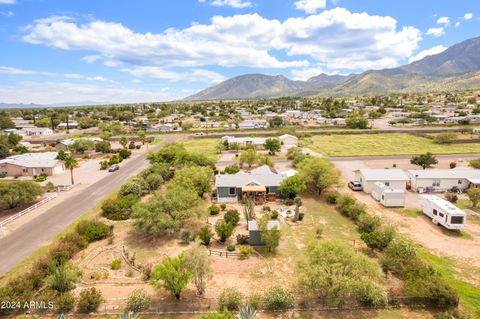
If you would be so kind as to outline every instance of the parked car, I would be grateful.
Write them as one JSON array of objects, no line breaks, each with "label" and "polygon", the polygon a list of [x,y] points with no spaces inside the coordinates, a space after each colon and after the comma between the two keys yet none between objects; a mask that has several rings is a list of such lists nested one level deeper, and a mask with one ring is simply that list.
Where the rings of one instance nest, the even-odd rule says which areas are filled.
[{"label": "parked car", "polygon": [[203,136],[206,134],[203,132],[198,132],[193,135],[197,136]]},{"label": "parked car", "polygon": [[113,172],[119,170],[119,168],[120,168],[118,164],[113,164],[115,165],[111,165],[108,170],[109,172]]},{"label": "parked car", "polygon": [[348,187],[354,191],[362,191],[363,189],[362,185],[359,182],[355,181],[351,181],[348,183]]}]

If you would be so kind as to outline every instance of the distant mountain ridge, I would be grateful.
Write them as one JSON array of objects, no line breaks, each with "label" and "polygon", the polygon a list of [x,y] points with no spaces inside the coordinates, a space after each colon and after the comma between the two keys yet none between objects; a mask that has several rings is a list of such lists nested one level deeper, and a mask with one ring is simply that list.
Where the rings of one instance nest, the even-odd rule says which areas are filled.
[{"label": "distant mountain ridge", "polygon": [[360,74],[346,75],[331,75],[321,74],[304,81],[297,81],[291,80],[282,75],[273,76],[261,74],[246,74],[232,78],[185,98],[185,100],[203,100],[271,98],[285,96],[306,96],[383,94],[399,92],[418,92],[450,89],[452,90],[480,88],[480,37],[476,37],[451,46],[443,52],[435,55],[428,56],[420,60],[400,67],[375,71],[367,71]]}]

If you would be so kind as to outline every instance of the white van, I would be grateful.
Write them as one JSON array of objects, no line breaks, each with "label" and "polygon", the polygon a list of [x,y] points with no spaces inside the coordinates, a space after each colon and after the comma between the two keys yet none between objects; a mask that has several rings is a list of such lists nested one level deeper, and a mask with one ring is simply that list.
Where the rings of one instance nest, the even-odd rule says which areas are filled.
[{"label": "white van", "polygon": [[466,213],[451,203],[437,196],[431,195],[420,195],[420,202],[422,207],[423,213],[431,218],[434,224],[439,224],[443,226],[448,229],[453,230],[463,229],[466,223]]}]

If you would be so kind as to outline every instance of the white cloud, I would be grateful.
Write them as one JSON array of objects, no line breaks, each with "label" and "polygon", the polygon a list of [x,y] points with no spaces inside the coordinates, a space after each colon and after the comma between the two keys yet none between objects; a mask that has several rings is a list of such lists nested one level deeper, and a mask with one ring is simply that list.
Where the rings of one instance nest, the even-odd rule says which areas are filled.
[{"label": "white cloud", "polygon": [[11,17],[15,16],[14,12],[10,11],[0,11],[0,15],[6,16],[7,17]]},{"label": "white cloud", "polygon": [[218,83],[227,79],[222,75],[212,71],[200,69],[196,69],[190,70],[186,72],[179,72],[171,71],[156,67],[141,66],[129,69],[127,68],[121,70],[123,71],[140,78],[147,77],[151,78],[164,79],[175,82],[177,81],[196,82],[207,82],[213,84]]},{"label": "white cloud", "polygon": [[472,19],[474,15],[472,14],[474,13],[465,13],[465,14],[463,18],[463,19],[467,21]]},{"label": "white cloud", "polygon": [[91,64],[101,59],[102,59],[102,57],[98,55],[89,55],[81,58],[82,61],[88,64]]},{"label": "white cloud", "polygon": [[326,73],[324,69],[316,67],[312,68],[296,69],[291,70],[292,79],[295,80],[305,81],[312,77],[319,75],[323,73]]},{"label": "white cloud", "polygon": [[54,75],[54,73],[48,72],[38,71],[26,70],[12,67],[4,66],[0,66],[0,74],[13,75],[35,75],[46,76],[50,76]]},{"label": "white cloud", "polygon": [[88,83],[82,84],[70,82],[41,82],[27,81],[5,85],[0,85],[0,96],[2,96],[2,100],[8,103],[32,103],[49,104],[72,103],[81,103],[87,101],[94,101],[100,103],[124,103],[144,101],[144,102],[159,101],[166,101],[181,97],[161,88],[153,90],[138,89],[107,83]]},{"label": "white cloud", "polygon": [[428,56],[436,55],[437,54],[441,53],[447,49],[447,47],[442,46],[444,45],[439,45],[437,46],[436,46],[426,50],[424,50],[415,55],[410,58],[409,59],[409,63],[410,63],[421,60],[422,59]]},{"label": "white cloud", "polygon": [[429,28],[426,33],[427,35],[431,35],[435,37],[439,37],[444,35],[445,33],[443,26],[439,28]]},{"label": "white cloud", "polygon": [[319,9],[325,9],[326,7],[326,0],[299,0],[294,3],[296,9],[304,11],[305,13],[312,14],[316,13]]},{"label": "white cloud", "polygon": [[113,82],[112,80],[99,76],[93,76],[91,77],[73,73],[66,73],[66,74],[44,71],[28,70],[11,67],[5,66],[0,66],[0,74],[13,75],[20,75],[18,76],[25,75],[38,76],[53,77],[57,77],[71,79],[81,79],[91,81],[106,81]]},{"label": "white cloud", "polygon": [[456,26],[457,28],[462,24],[460,22],[456,22],[455,24],[455,28]]},{"label": "white cloud", "polygon": [[16,4],[16,0],[0,0],[0,4]]},{"label": "white cloud", "polygon": [[[211,3],[210,4],[214,6],[228,6],[234,8],[240,9],[250,7],[253,5],[250,1],[236,0],[213,0],[209,2]],[[203,3],[207,1],[205,0],[199,0],[199,2]]]},{"label": "white cloud", "polygon": [[[184,29],[169,28],[160,33],[138,33],[120,24],[95,20],[81,25],[69,19],[49,18],[36,21],[27,28],[24,41],[35,44],[41,44],[67,50],[93,51],[95,55],[102,56],[105,65],[130,69],[137,67],[156,67],[166,72],[177,67],[195,68],[212,65],[225,67],[286,68],[294,67],[300,68],[309,66],[313,59],[315,65],[324,64],[327,70],[380,68],[397,66],[401,61],[411,56],[421,39],[420,31],[413,27],[397,28],[397,20],[387,16],[372,16],[365,13],[353,13],[343,8],[335,8],[316,15],[288,19],[284,21],[264,18],[256,13],[230,16],[214,16],[209,24],[196,24]],[[282,52],[284,55],[275,55],[271,52]],[[288,56],[281,59],[277,56]]]},{"label": "white cloud", "polygon": [[447,26],[450,24],[450,20],[449,17],[443,16],[445,17],[441,17],[437,19],[437,24],[444,24],[442,25]]}]

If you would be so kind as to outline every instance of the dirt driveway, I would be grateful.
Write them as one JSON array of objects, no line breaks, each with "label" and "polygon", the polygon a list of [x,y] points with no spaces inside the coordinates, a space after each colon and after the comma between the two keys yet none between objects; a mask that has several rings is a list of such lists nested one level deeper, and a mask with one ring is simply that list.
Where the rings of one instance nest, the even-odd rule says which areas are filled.
[{"label": "dirt driveway", "polygon": [[[444,233],[441,227],[433,224],[426,216],[411,217],[400,214],[398,209],[396,210],[383,207],[368,194],[361,192],[352,192],[346,185],[348,181],[353,179],[354,174],[352,170],[366,168],[379,168],[392,167],[393,163],[397,164],[397,167],[407,169],[413,168],[408,160],[361,160],[343,161],[332,161],[342,173],[343,184],[342,191],[353,195],[368,206],[370,212],[382,217],[386,222],[394,224],[398,229],[398,231],[413,240],[420,243],[431,251],[440,256],[445,255],[464,262],[468,262],[477,267],[480,267],[480,225],[472,223],[467,223],[465,230],[468,235],[467,237],[457,237]],[[421,208],[418,199],[418,194],[411,192],[407,192],[406,203],[406,208]],[[438,167],[448,167],[449,162],[440,160]],[[465,166],[466,164],[462,162],[457,166]]]}]

